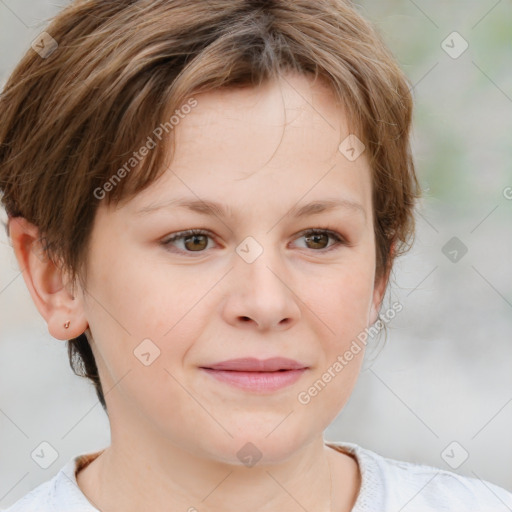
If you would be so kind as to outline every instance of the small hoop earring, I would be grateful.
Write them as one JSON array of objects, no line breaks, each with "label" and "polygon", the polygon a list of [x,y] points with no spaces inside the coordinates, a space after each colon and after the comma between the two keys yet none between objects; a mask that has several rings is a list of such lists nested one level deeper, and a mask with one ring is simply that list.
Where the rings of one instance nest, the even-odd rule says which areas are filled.
[{"label": "small hoop earring", "polygon": [[67,329],[68,329],[70,325],[70,321],[69,320],[64,324],[64,328]]}]

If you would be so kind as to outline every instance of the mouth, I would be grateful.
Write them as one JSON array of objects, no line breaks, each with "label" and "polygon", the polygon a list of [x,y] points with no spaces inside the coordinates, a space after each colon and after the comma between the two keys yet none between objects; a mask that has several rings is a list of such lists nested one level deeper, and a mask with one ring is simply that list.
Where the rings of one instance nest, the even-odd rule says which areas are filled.
[{"label": "mouth", "polygon": [[298,361],[292,359],[281,357],[275,357],[263,360],[251,357],[247,357],[223,361],[202,367],[203,368],[214,370],[237,371],[242,372],[267,372],[284,371],[305,369],[308,366]]},{"label": "mouth", "polygon": [[297,381],[309,367],[297,361],[286,358],[277,357],[264,360],[253,358],[246,358],[234,359],[200,367],[200,369],[218,381],[222,382],[246,391],[250,391],[259,393],[272,392],[291,385]]}]

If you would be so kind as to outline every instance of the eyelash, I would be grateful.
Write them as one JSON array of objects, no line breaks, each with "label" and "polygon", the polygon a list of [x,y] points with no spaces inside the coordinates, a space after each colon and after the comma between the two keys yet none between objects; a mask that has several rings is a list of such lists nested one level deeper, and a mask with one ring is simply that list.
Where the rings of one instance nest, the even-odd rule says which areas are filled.
[{"label": "eyelash", "polygon": [[[327,234],[336,242],[327,248],[317,250],[311,249],[312,251],[320,253],[326,253],[341,246],[346,246],[350,245],[346,239],[342,235],[337,232],[327,228],[313,228],[301,232],[298,237],[299,238],[306,236],[309,236],[317,234]],[[191,229],[176,233],[162,242],[162,245],[166,246],[170,246],[172,242],[190,237],[196,235],[205,235],[213,238],[212,234],[208,231],[200,229]],[[179,252],[185,252],[187,255],[196,253],[200,254],[206,252],[206,250],[200,251],[183,251],[179,250]]]}]

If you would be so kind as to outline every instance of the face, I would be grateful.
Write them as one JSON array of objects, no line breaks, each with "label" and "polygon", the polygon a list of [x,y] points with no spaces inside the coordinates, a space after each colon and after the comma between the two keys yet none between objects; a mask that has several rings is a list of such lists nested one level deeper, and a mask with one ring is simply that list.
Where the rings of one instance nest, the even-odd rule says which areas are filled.
[{"label": "face", "polygon": [[[108,208],[101,204],[96,217],[91,242],[83,307],[109,410],[113,443],[151,442],[156,451],[168,443],[199,456],[240,465],[239,450],[250,441],[268,462],[281,460],[320,435],[346,404],[360,371],[364,350],[360,350],[340,371],[332,369],[362,331],[375,320],[383,290],[382,283],[375,283],[375,251],[371,197],[371,173],[364,153],[353,162],[337,148],[350,133],[345,116],[326,85],[299,75],[287,74],[285,79],[256,88],[219,90],[194,96],[198,105],[176,125],[176,152],[171,165],[157,181],[126,203]],[[238,358],[270,359],[279,357],[294,360],[300,369],[268,373],[232,370],[255,370],[238,364],[222,372],[216,364]],[[303,206],[327,201],[339,202],[332,208],[311,207],[298,214]],[[307,392],[320,378],[325,384],[314,393]],[[273,369],[291,368],[285,362]],[[331,367],[331,378],[322,377]],[[191,229],[198,230],[195,234],[182,233]],[[219,209],[206,206],[217,202]]]}]

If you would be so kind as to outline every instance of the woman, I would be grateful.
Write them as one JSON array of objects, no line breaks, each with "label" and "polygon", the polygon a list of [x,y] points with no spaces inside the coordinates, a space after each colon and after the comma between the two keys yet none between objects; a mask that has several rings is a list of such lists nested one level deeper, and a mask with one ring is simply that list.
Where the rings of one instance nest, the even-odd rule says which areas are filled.
[{"label": "woman", "polygon": [[368,511],[511,510],[512,494],[496,486],[435,468],[391,460],[352,443],[324,441],[323,432],[348,401],[362,365],[367,329],[377,324],[393,260],[407,248],[414,231],[413,209],[419,190],[409,143],[412,103],[407,80],[375,31],[349,3],[340,0],[210,1],[76,1],[59,14],[12,74],[1,99],[0,179],[13,247],[28,288],[53,337],[69,341],[70,364],[92,381],[110,422],[112,444],[103,451],[76,456],[54,477],[8,508],[9,512],[25,510],[108,511],[162,510],[213,511]]}]

